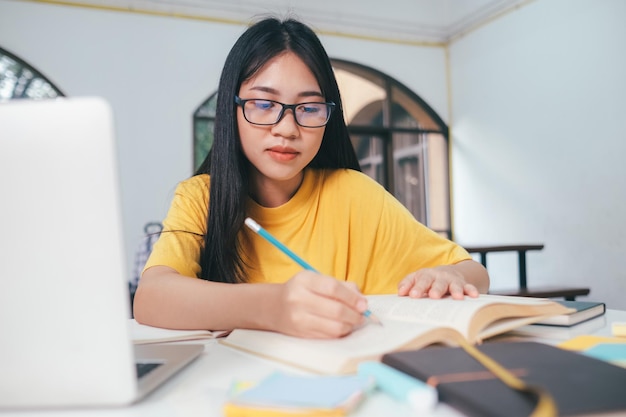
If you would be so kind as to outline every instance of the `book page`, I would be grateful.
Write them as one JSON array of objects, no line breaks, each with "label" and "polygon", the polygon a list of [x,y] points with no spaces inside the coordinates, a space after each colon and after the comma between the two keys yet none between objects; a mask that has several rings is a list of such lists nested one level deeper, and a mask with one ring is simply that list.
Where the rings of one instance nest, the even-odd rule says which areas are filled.
[{"label": "book page", "polygon": [[478,298],[467,297],[463,300],[455,300],[448,296],[441,299],[420,298],[416,299],[394,295],[379,295],[367,296],[370,310],[385,323],[387,319],[417,322],[434,326],[444,326],[454,328],[471,341],[470,333],[471,323],[477,312],[487,306],[501,303],[528,306],[551,304],[552,302],[546,299],[523,297],[516,297],[481,294]]},{"label": "book page", "polygon": [[555,306],[560,310],[565,308],[547,299],[483,295],[477,298],[467,297],[463,300],[454,300],[449,297],[441,299],[415,299],[393,295],[368,296],[369,308],[383,322],[382,326],[370,323],[339,339],[304,339],[267,331],[235,329],[227,338],[220,340],[224,344],[271,359],[319,373],[337,373],[354,372],[359,362],[363,360],[378,360],[384,353],[408,349],[418,349],[434,343],[456,344],[463,337],[471,342],[479,340],[478,331],[488,328],[489,323],[498,322],[486,334],[492,335],[539,318],[544,311]]},{"label": "book page", "polygon": [[430,344],[447,340],[453,341],[460,335],[428,325],[424,325],[402,321],[387,320],[384,325],[366,324],[345,337],[337,339],[309,339],[295,337],[268,331],[236,329],[227,337],[221,340],[221,343],[259,355],[318,373],[327,374],[354,372],[358,361],[368,359],[377,360],[382,354],[402,348],[419,348]]}]

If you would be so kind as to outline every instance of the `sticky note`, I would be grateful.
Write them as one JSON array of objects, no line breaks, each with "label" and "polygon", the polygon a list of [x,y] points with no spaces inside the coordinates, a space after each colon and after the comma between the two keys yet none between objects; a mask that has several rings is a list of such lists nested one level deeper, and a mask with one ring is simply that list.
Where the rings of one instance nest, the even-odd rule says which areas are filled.
[{"label": "sticky note", "polygon": [[583,352],[588,355],[602,360],[609,361],[619,361],[626,360],[626,343],[601,343]]},{"label": "sticky note", "polygon": [[291,375],[280,372],[275,372],[252,387],[239,393],[231,400],[239,404],[246,404],[260,406],[280,406],[326,408],[340,407],[347,403],[351,403],[355,396],[359,396],[374,388],[374,379],[357,375],[333,376],[309,376]]},{"label": "sticky note", "polygon": [[622,337],[626,337],[626,322],[614,322],[616,323],[612,323],[612,332],[613,336]]}]

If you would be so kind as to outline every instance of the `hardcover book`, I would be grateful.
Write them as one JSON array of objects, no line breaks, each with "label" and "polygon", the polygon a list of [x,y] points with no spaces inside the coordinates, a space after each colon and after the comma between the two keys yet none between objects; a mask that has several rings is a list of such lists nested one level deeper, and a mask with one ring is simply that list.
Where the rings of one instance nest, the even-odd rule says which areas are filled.
[{"label": "hardcover book", "polygon": [[572,312],[564,314],[552,316],[539,321],[536,324],[556,326],[572,326],[577,324],[605,314],[606,310],[605,304],[601,302],[587,301],[556,301],[559,303],[574,310]]},{"label": "hardcover book", "polygon": [[[488,342],[477,348],[527,383],[543,387],[551,394],[558,408],[559,416],[567,416],[626,411],[626,369],[611,364],[579,353],[536,342]],[[440,346],[419,350],[391,353],[383,356],[381,362],[437,387],[439,399],[469,416],[482,417],[524,417],[530,415],[535,405],[535,399],[514,390],[507,386],[461,348]]]}]

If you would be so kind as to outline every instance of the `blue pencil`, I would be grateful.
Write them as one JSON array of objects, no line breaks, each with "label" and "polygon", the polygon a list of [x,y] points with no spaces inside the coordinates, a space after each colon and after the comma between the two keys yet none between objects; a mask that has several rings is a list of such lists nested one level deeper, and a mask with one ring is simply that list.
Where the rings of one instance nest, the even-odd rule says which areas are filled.
[{"label": "blue pencil", "polygon": [[[305,269],[320,273],[316,269],[306,262],[284,245],[252,219],[250,218],[246,218],[245,223],[250,229],[264,238],[280,250]],[[382,322],[368,309],[362,314],[376,324],[382,324]]]}]

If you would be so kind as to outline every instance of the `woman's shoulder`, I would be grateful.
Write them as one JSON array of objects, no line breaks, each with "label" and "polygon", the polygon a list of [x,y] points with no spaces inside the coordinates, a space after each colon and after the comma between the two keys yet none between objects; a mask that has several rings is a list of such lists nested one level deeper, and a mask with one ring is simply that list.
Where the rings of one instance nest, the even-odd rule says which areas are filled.
[{"label": "woman's shoulder", "polygon": [[324,195],[336,201],[357,203],[360,205],[365,204],[369,204],[373,207],[382,203],[386,198],[387,193],[383,186],[378,183],[373,179],[362,172],[349,169],[326,169],[318,173],[321,195]]},{"label": "woman's shoulder", "polygon": [[184,180],[178,183],[177,191],[198,192],[208,191],[210,184],[210,176],[207,174],[198,174]]},{"label": "woman's shoulder", "polygon": [[182,210],[189,213],[194,213],[201,218],[206,215],[208,209],[209,191],[210,177],[205,174],[201,175],[196,175],[179,182],[176,188],[171,209]]},{"label": "woman's shoulder", "polygon": [[201,202],[203,206],[209,203],[208,202],[210,185],[210,176],[206,174],[202,174],[198,175],[195,175],[179,182],[176,187],[175,192],[175,198],[179,201],[192,201]]},{"label": "woman's shoulder", "polygon": [[370,190],[373,192],[381,192],[385,191],[384,187],[366,174],[362,172],[351,169],[329,169],[321,171],[320,175],[323,179],[325,186],[332,187],[336,187],[342,189],[355,189],[360,191],[365,190]]}]

